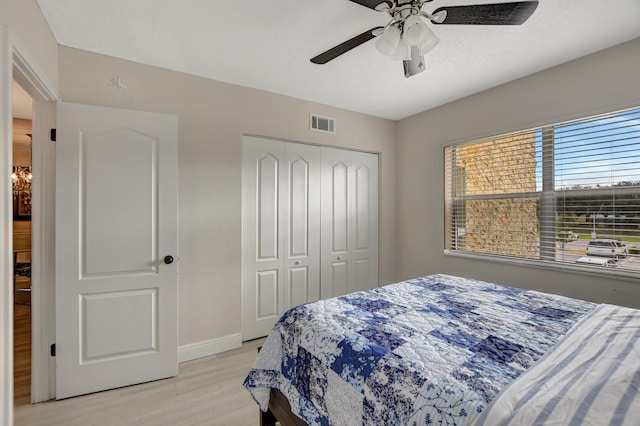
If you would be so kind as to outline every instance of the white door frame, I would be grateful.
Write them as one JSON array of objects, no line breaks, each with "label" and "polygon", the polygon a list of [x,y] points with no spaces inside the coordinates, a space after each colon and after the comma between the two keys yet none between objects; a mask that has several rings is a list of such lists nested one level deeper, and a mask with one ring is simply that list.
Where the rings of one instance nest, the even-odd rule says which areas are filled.
[{"label": "white door frame", "polygon": [[[12,425],[13,413],[13,318],[12,289],[12,238],[10,238],[12,227],[11,219],[12,195],[7,181],[3,179],[4,184],[0,186],[0,237],[3,241],[0,245],[0,271],[1,275],[0,324],[0,424]],[[10,176],[12,153],[12,107],[11,103],[12,83],[12,69],[11,48],[9,38],[9,30],[6,25],[0,27],[0,151],[5,161],[0,162],[0,176]]]},{"label": "white door frame", "polygon": [[[7,25],[0,28],[0,91],[3,101],[0,105],[0,149],[6,161],[0,163],[0,176],[10,176],[12,164],[12,80],[16,80],[34,100],[33,135],[33,169],[42,179],[34,179],[33,190],[34,206],[32,220],[32,252],[34,264],[32,290],[32,403],[50,399],[53,381],[50,374],[55,370],[50,369],[49,344],[54,340],[53,291],[53,225],[53,194],[49,188],[55,174],[54,148],[49,144],[48,129],[55,120],[55,103],[60,97],[55,87],[43,78],[44,74]],[[0,227],[2,238],[0,250],[0,273],[4,284],[0,290],[3,297],[0,306],[0,358],[2,362],[0,366],[0,423],[10,425],[13,421],[13,294],[12,217],[12,196],[8,184],[0,187]]]}]

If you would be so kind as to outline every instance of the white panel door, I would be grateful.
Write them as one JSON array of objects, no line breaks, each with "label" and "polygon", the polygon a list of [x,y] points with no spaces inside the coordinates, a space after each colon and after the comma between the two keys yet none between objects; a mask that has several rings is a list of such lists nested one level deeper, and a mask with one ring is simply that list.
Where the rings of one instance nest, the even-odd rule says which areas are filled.
[{"label": "white panel door", "polygon": [[170,257],[177,256],[177,158],[178,116],[65,103],[60,103],[57,110],[58,120],[56,155],[56,393],[57,399],[169,377],[177,374],[177,267]]},{"label": "white panel door", "polygon": [[321,220],[322,225],[321,234],[321,298],[325,299],[371,288],[378,287],[378,156],[374,154],[322,147],[322,151]]},{"label": "white panel door", "polygon": [[280,314],[293,307],[301,304],[319,300],[320,296],[320,154],[317,147],[302,144],[290,143],[285,143],[284,157],[286,168],[281,176],[281,187],[285,196],[284,200],[287,204],[283,210],[285,214],[286,238],[284,245],[285,253],[284,259],[285,281],[285,289],[284,302]]},{"label": "white panel door", "polygon": [[318,300],[320,291],[320,239],[320,202],[320,155],[317,147],[255,137],[245,136],[243,142],[243,341],[267,335],[282,313],[296,305]]}]

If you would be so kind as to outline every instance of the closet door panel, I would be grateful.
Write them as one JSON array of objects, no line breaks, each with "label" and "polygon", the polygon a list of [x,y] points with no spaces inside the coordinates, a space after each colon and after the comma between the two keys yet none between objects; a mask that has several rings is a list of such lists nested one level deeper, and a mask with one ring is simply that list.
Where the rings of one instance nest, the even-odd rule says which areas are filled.
[{"label": "closet door panel", "polygon": [[355,231],[355,248],[358,250],[367,249],[370,247],[371,227],[371,213],[370,205],[371,193],[370,171],[364,164],[356,170],[355,176],[356,182],[355,186],[356,192],[355,200],[356,204],[355,209],[356,214],[355,217],[356,222]]},{"label": "closet door panel", "polygon": [[257,272],[255,284],[256,284],[257,306],[256,318],[259,319],[271,318],[278,314],[278,292],[279,272],[276,268],[275,270],[265,270]]},{"label": "closet door panel", "polygon": [[278,236],[279,226],[279,204],[278,202],[279,160],[269,152],[257,160],[257,195],[256,199],[257,207],[258,229],[257,235],[258,255],[258,260],[273,260],[278,258],[279,247],[279,240]]},{"label": "closet door panel", "polygon": [[244,151],[243,155],[242,186],[243,219],[242,268],[243,320],[242,324],[243,336],[245,340],[265,336],[279,317],[284,299],[283,248],[284,244],[281,232],[284,222],[280,192],[280,186],[283,152],[282,142],[246,137],[243,146]]},{"label": "closet door panel", "polygon": [[322,147],[322,178],[321,199],[322,213],[321,298],[333,297],[378,286],[378,193],[378,156],[373,154]]},{"label": "closet door panel", "polygon": [[354,192],[353,197],[354,203],[352,216],[354,221],[353,230],[351,235],[352,241],[350,256],[355,264],[351,271],[349,291],[357,291],[378,287],[378,156],[371,153],[353,152],[350,165],[353,169],[354,185]]},{"label": "closet door panel", "polygon": [[348,222],[348,168],[346,164],[340,162],[331,166],[331,174],[329,183],[330,187],[331,205],[331,218],[327,225],[330,229],[332,238],[330,247],[333,254],[342,253],[348,251],[348,233],[349,229]]},{"label": "closet door panel", "polygon": [[304,266],[305,267],[295,267],[289,269],[289,278],[288,282],[289,286],[288,291],[289,306],[291,307],[309,302],[310,284],[310,278],[308,272],[308,267]]},{"label": "closet door panel", "polygon": [[282,313],[296,305],[319,300],[320,291],[320,148],[313,146],[255,137],[244,136],[243,144],[243,339],[247,340],[267,335]]},{"label": "closet door panel", "polygon": [[289,165],[290,185],[291,190],[290,197],[289,245],[289,257],[302,256],[309,256],[309,250],[309,182],[308,178],[309,172],[309,163],[303,159],[298,157],[293,160]]},{"label": "closet door panel", "polygon": [[320,294],[320,153],[319,147],[301,144],[284,142],[284,159],[287,165],[286,172],[282,174],[280,187],[287,204],[287,227],[284,231],[287,257],[284,261],[284,268],[288,271],[285,284],[286,292],[282,313],[292,307],[300,304],[319,300]]},{"label": "closet door panel", "polygon": [[331,284],[331,291],[335,294],[327,297],[333,297],[339,295],[348,294],[348,284],[349,278],[348,263],[344,261],[336,261],[331,263],[329,271],[330,275],[327,276],[323,275],[323,283],[328,280]]},{"label": "closet door panel", "polygon": [[366,258],[362,259],[356,259],[354,263],[354,275],[353,284],[348,290],[352,292],[365,290],[372,287],[371,272],[371,268],[370,259]]}]

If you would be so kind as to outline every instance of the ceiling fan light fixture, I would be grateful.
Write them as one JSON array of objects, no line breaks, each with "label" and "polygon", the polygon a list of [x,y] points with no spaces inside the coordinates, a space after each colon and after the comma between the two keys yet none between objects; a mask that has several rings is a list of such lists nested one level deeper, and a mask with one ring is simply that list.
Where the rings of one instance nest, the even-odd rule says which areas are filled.
[{"label": "ceiling fan light fixture", "polygon": [[375,6],[374,10],[380,12],[386,12],[392,8],[392,3],[388,1],[383,1],[381,2]]},{"label": "ceiling fan light fixture", "polygon": [[438,44],[439,40],[429,26],[427,22],[422,15],[418,13],[414,13],[402,21],[394,21],[390,22],[376,41],[376,47],[379,52],[389,57],[393,60],[411,60],[412,56],[412,48],[416,48],[420,54],[424,54],[430,51]]},{"label": "ceiling fan light fixture", "polygon": [[419,15],[413,15],[409,16],[404,22],[403,38],[408,44],[413,45],[418,45],[422,40],[425,36],[425,33],[430,30],[427,27],[425,22],[421,19]]},{"label": "ceiling fan light fixture", "polygon": [[411,45],[409,44],[401,38],[398,43],[391,57],[392,60],[407,60],[411,59]]},{"label": "ceiling fan light fixture", "polygon": [[385,29],[381,36],[378,37],[375,44],[378,51],[383,54],[387,56],[393,56],[396,50],[401,39],[401,32],[394,24]]},{"label": "ceiling fan light fixture", "polygon": [[423,36],[419,43],[420,51],[422,55],[423,55],[435,48],[439,42],[439,39],[426,24],[424,28],[425,30]]}]

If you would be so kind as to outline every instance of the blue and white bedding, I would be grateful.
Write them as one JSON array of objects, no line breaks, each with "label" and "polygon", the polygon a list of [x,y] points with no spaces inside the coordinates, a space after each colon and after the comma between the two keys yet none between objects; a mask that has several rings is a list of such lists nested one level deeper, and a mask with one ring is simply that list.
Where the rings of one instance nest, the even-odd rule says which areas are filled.
[{"label": "blue and white bedding", "polygon": [[501,286],[479,281],[443,275],[433,275],[358,293],[299,306],[286,313],[273,328],[244,383],[263,411],[267,409],[271,388],[277,388],[288,398],[293,412],[311,425],[427,425],[431,424],[464,425],[473,423],[497,395],[535,364],[577,324],[596,311],[597,304],[554,295]]}]

